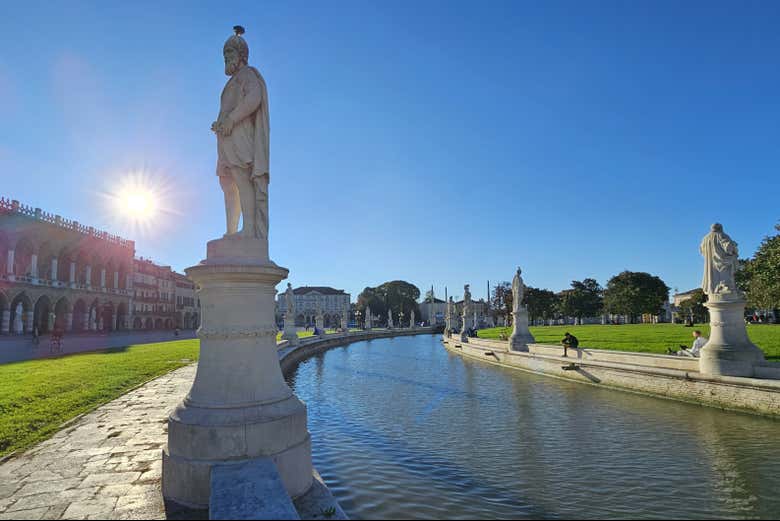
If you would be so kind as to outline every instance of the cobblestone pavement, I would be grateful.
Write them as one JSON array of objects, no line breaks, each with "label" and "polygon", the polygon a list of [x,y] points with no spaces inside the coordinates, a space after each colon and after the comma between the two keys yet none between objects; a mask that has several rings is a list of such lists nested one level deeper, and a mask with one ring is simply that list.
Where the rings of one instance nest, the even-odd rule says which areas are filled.
[{"label": "cobblestone pavement", "polygon": [[163,376],[111,402],[76,420],[50,439],[0,465],[0,519],[161,519],[176,517],[190,518],[194,513],[166,510],[161,494],[161,449],[167,441],[167,414],[184,397],[194,377],[196,366],[192,364]]}]

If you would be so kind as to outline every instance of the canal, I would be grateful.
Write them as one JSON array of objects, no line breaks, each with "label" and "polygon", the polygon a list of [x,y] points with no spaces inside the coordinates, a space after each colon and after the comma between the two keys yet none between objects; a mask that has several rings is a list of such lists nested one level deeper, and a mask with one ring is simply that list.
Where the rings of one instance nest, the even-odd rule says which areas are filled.
[{"label": "canal", "polygon": [[503,368],[445,352],[437,335],[422,335],[360,342],[325,352],[301,363],[288,377],[288,383],[308,406],[314,463],[348,515],[354,519],[446,518],[704,518],[749,517],[777,518],[780,514],[780,421],[588,386]]}]

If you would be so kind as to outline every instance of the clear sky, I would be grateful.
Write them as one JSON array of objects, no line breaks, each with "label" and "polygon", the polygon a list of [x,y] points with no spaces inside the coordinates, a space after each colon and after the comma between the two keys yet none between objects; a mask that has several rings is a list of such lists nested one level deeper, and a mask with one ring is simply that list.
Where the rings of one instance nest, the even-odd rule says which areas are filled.
[{"label": "clear sky", "polygon": [[[561,290],[573,279],[594,277],[602,283],[621,270],[649,271],[683,291],[698,285],[702,269],[697,245],[713,221],[721,221],[747,257],[780,218],[780,2],[647,1],[491,2],[230,2],[5,2],[0,17],[0,194],[136,240],[137,253],[181,270],[205,257],[205,242],[224,233],[224,204],[215,174],[216,142],[209,128],[217,113],[223,82],[222,46],[235,24],[245,25],[251,64],[261,69],[269,88],[271,124],[271,257],[289,270],[293,285],[330,285],[357,294],[363,287],[398,278],[459,296],[468,281],[476,298],[483,296],[486,281],[510,280],[519,264],[529,285]],[[143,230],[128,224],[101,194],[112,191],[136,171],[164,191],[161,203],[167,210]]]}]

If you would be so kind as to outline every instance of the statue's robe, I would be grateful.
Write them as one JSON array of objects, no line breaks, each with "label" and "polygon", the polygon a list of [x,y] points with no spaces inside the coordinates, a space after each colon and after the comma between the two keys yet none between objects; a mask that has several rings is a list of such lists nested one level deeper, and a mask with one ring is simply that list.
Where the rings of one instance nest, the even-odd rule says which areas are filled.
[{"label": "statue's robe", "polygon": [[722,283],[727,289],[736,290],[734,277],[738,267],[738,252],[737,245],[726,233],[713,231],[704,237],[700,246],[700,251],[705,260],[702,287],[705,294],[715,294],[717,289]]},{"label": "statue's robe", "polygon": [[239,72],[232,76],[225,86],[221,95],[220,115],[217,121],[221,121],[227,115],[236,124],[229,136],[217,133],[218,149],[217,176],[230,176],[229,167],[251,168],[250,176],[254,179],[264,175],[269,176],[270,131],[268,97],[265,81],[257,69],[245,65]]},{"label": "statue's robe", "polygon": [[521,308],[523,296],[524,288],[522,277],[518,274],[516,274],[512,282],[513,306],[513,312],[519,312]]}]

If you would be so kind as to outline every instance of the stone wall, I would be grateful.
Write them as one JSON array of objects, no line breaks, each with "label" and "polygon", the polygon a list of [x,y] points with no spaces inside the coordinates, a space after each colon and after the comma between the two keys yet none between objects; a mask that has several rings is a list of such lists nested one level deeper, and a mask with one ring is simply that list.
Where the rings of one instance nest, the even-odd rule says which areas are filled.
[{"label": "stone wall", "polygon": [[[557,377],[592,385],[596,385],[721,408],[771,416],[780,416],[780,380],[703,375],[698,372],[697,360],[685,361],[666,356],[637,353],[610,352],[602,350],[570,350],[569,358],[563,358],[561,347],[534,344],[528,353],[508,351],[506,342],[470,338],[467,344],[452,336],[443,340],[445,347],[451,351],[487,362],[545,375]],[[780,375],[780,364],[767,363],[762,369],[762,375]]]}]

